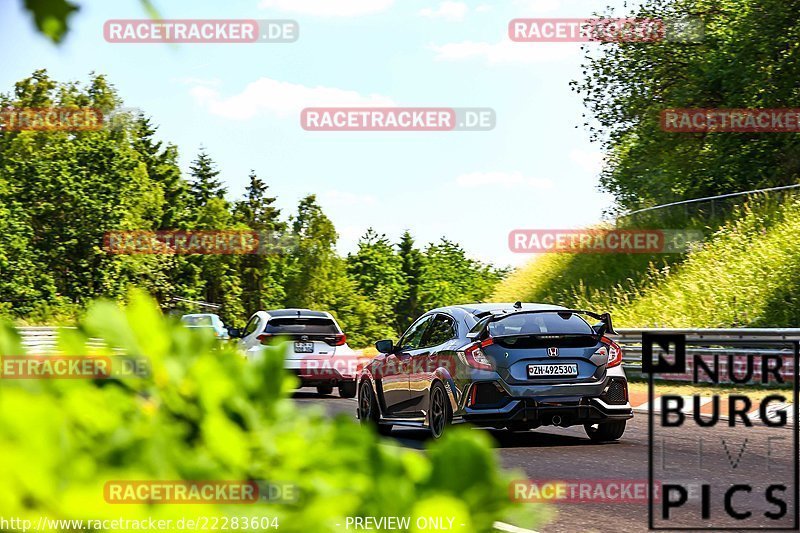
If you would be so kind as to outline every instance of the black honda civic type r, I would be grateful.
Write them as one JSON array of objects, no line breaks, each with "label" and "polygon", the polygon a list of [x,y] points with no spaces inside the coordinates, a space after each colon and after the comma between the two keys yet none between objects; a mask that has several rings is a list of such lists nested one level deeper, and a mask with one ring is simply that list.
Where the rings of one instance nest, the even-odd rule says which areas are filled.
[{"label": "black honda civic type r", "polygon": [[[615,333],[609,315],[549,305],[518,302],[514,304],[479,304],[442,307],[427,312],[412,324],[397,343],[387,339],[376,343],[379,354],[362,369],[358,378],[358,400],[357,415],[363,424],[375,424],[381,434],[388,434],[394,425],[428,428],[434,438],[440,438],[450,423],[467,422],[480,426],[523,431],[546,425],[565,427],[582,424],[592,441],[619,440],[633,414],[628,398],[627,380],[623,369],[621,347],[607,336]],[[592,326],[584,317],[600,321]]]}]

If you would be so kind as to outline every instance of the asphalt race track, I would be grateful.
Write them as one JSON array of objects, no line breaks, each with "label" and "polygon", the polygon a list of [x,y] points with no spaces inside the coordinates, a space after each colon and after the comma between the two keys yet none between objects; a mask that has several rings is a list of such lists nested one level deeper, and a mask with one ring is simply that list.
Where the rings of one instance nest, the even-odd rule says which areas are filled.
[{"label": "asphalt race track", "polygon": [[[732,500],[739,513],[750,509],[757,526],[768,525],[763,512],[775,511],[777,506],[765,501],[765,488],[772,483],[789,480],[788,489],[784,495],[789,511],[782,521],[777,519],[773,526],[791,526],[794,510],[793,494],[792,431],[787,428],[730,428],[726,425],[699,429],[691,424],[661,435],[665,450],[655,464],[668,464],[670,480],[679,479],[688,485],[694,485],[697,492],[692,492],[682,516],[674,516],[669,525],[675,527],[698,527],[700,518],[700,483],[711,483],[712,490],[710,509],[714,525],[737,529],[745,525],[725,515],[721,486],[729,487],[725,472],[741,476],[746,471],[747,482],[754,488],[751,494],[739,493]],[[528,479],[541,482],[549,480],[607,480],[648,482],[648,436],[647,415],[637,414],[630,423],[622,440],[616,443],[592,444],[580,426],[564,429],[548,428],[522,433],[480,429],[475,431],[487,431],[495,438],[501,461],[505,467],[525,472]],[[543,533],[558,532],[647,531],[648,508],[646,499],[629,503],[576,502],[555,504],[556,516],[550,523],[537,529]],[[294,400],[302,406],[320,405],[330,414],[345,413],[355,417],[355,401],[342,399],[335,395],[319,396],[314,389],[300,389],[295,393]],[[423,450],[427,436],[425,432],[413,429],[395,428],[391,437],[398,445]]]}]

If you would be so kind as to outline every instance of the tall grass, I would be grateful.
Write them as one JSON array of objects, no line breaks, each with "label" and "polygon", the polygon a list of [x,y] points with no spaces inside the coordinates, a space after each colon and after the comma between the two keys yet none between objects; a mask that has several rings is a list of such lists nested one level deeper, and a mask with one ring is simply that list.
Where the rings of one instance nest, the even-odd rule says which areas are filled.
[{"label": "tall grass", "polygon": [[[731,327],[740,326],[787,327],[800,325],[800,202],[795,198],[761,198],[754,199],[730,211],[721,227],[713,229],[717,224],[706,224],[709,235],[700,248],[683,255],[658,256],[591,254],[549,255],[541,256],[510,276],[499,287],[494,296],[497,301],[539,301],[611,311],[619,327]],[[687,220],[684,227],[698,227],[699,220]]]}]

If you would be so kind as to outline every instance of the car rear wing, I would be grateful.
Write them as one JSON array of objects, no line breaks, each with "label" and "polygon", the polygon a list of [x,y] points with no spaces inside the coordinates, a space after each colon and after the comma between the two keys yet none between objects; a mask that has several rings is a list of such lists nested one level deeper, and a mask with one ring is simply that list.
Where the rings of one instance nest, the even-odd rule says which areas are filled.
[{"label": "car rear wing", "polygon": [[489,315],[482,318],[478,322],[467,335],[467,338],[474,340],[480,339],[490,323],[499,321],[512,316],[527,314],[556,313],[563,318],[567,318],[575,314],[588,316],[600,321],[600,323],[592,327],[598,337],[601,337],[607,333],[614,335],[618,334],[614,329],[610,313],[604,313],[600,314],[585,310],[569,309],[549,309],[527,310],[520,309],[511,312],[503,311],[493,312]]}]

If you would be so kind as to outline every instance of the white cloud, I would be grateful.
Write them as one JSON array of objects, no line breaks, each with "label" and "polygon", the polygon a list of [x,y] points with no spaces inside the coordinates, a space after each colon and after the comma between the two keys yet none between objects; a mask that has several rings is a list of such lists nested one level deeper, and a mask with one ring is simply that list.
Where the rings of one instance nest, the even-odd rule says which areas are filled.
[{"label": "white cloud", "polygon": [[525,176],[520,171],[511,172],[493,171],[491,172],[476,172],[464,174],[457,177],[455,181],[457,185],[463,188],[495,187],[510,188],[530,188],[543,190],[552,188],[553,185],[552,180]]},{"label": "white cloud", "polygon": [[453,21],[459,21],[463,20],[469,9],[465,3],[448,0],[440,3],[436,9],[428,8],[424,8],[418,12],[421,16],[429,18],[442,18]]},{"label": "white cloud", "polygon": [[394,0],[261,0],[259,7],[262,8],[322,17],[353,17],[371,14],[383,11],[393,6]]},{"label": "white cloud", "polygon": [[487,4],[479,4],[475,9],[475,11],[480,13],[484,12],[488,12],[492,10],[493,9],[491,5]]},{"label": "white cloud", "polygon": [[569,155],[569,159],[588,172],[594,175],[599,174],[605,162],[605,155],[600,151],[592,151],[573,149]]},{"label": "white cloud", "polygon": [[302,109],[308,107],[360,107],[365,106],[390,107],[396,104],[389,98],[378,94],[363,95],[355,91],[321,86],[312,87],[266,78],[260,78],[246,86],[242,92],[224,98],[217,89],[198,85],[189,90],[196,102],[213,114],[222,117],[239,120],[246,120],[263,113],[270,113],[283,117],[299,114]]},{"label": "white cloud", "polygon": [[484,60],[488,65],[509,64],[525,64],[563,60],[570,57],[579,55],[580,47],[575,43],[519,43],[508,40],[503,40],[496,43],[466,41],[458,43],[449,43],[442,45],[431,45],[430,47],[435,53],[435,59],[439,61],[461,61],[475,59]]}]

